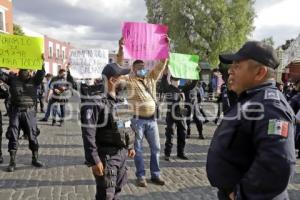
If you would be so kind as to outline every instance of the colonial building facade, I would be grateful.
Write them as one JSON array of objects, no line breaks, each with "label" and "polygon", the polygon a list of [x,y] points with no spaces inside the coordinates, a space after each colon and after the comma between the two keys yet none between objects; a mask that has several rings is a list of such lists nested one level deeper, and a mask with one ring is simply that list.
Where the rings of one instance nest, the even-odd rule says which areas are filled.
[{"label": "colonial building facade", "polygon": [[289,48],[284,51],[280,52],[282,53],[281,58],[281,66],[283,70],[283,80],[286,81],[291,81],[300,80],[300,33],[299,35],[291,44]]},{"label": "colonial building facade", "polygon": [[13,11],[12,0],[0,0],[0,33],[8,33],[12,34],[13,32]]}]

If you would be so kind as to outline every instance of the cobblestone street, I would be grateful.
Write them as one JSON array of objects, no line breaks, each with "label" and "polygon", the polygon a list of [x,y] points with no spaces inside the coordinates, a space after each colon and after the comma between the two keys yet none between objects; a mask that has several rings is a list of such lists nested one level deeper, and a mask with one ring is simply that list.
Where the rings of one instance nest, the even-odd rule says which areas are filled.
[{"label": "cobblestone street", "polygon": [[[85,200],[94,199],[95,191],[95,183],[90,169],[84,165],[84,157],[81,134],[79,125],[76,119],[76,112],[74,111],[73,119],[68,120],[63,127],[51,127],[51,122],[45,123],[40,123],[41,133],[39,137],[40,149],[40,158],[47,166],[41,169],[36,169],[31,166],[31,153],[28,148],[28,142],[24,140],[20,140],[19,150],[17,153],[17,170],[13,173],[9,173],[5,171],[9,158],[7,150],[7,140],[3,137],[4,164],[0,164],[0,200]],[[216,190],[210,186],[206,176],[205,166],[208,147],[213,133],[216,126],[211,122],[204,125],[204,130],[205,140],[198,140],[195,131],[195,127],[193,127],[194,132],[191,138],[187,140],[186,151],[189,161],[176,160],[176,147],[173,147],[173,156],[170,163],[161,159],[162,176],[166,181],[166,186],[160,187],[149,183],[147,188],[139,188],[135,186],[134,163],[132,159],[128,161],[129,182],[124,188],[122,195],[122,199],[129,200],[137,199],[142,200],[158,199],[163,200],[196,200],[204,199],[211,200],[216,199]],[[289,187],[290,199],[295,200],[300,199],[300,166],[298,162],[297,169],[297,173]],[[164,146],[164,125],[160,122],[161,152],[163,152]],[[145,141],[145,158],[147,169],[149,169],[149,151],[148,146]],[[7,117],[4,117],[4,128],[5,132],[8,124]],[[37,118],[40,119],[43,115],[39,113]],[[147,170],[148,174],[149,179],[149,170]]]}]

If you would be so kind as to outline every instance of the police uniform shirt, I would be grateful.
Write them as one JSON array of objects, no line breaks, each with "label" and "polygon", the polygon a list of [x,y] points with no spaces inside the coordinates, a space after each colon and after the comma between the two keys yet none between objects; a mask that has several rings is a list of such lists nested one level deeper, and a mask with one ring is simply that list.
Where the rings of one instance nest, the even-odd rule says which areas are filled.
[{"label": "police uniform shirt", "polygon": [[241,199],[272,199],[285,191],[289,181],[294,171],[295,165],[294,132],[294,114],[284,97],[277,89],[274,82],[267,82],[257,87],[246,91],[239,96],[238,103],[229,109],[221,123],[215,132],[208,153],[206,170],[211,185],[225,191],[234,191],[242,197]]},{"label": "police uniform shirt", "polygon": [[118,131],[116,127],[116,122],[119,120],[125,122],[124,126],[131,128],[130,127],[130,121],[126,121],[126,119],[130,120],[131,116],[126,117],[122,116],[122,112],[127,113],[128,109],[121,100],[117,98],[115,99],[108,95],[102,99],[96,98],[94,102],[89,102],[82,104],[81,111],[81,130],[82,128],[84,146],[86,158],[89,163],[96,164],[100,161],[99,154],[100,149],[114,148],[116,149],[127,148],[121,144],[119,140]]}]

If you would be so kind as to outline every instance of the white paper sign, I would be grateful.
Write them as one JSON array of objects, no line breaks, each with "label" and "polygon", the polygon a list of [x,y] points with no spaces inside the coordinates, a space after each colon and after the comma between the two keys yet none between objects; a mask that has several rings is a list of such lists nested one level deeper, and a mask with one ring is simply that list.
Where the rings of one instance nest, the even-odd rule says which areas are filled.
[{"label": "white paper sign", "polygon": [[75,78],[82,79],[86,79],[90,78],[94,79],[96,78],[100,78],[103,69],[109,61],[109,54],[108,50],[100,49],[73,49],[72,51],[71,49],[70,62],[71,65],[70,68],[71,75]]}]

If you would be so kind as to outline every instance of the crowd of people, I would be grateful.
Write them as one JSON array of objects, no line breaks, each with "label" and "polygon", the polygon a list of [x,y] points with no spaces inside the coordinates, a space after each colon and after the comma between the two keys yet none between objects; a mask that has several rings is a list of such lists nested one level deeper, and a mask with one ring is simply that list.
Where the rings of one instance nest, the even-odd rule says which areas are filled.
[{"label": "crowd of people", "polygon": [[[160,89],[163,94],[162,100],[167,104],[165,135],[164,160],[170,161],[175,131],[177,135],[177,159],[189,160],[185,152],[186,139],[190,138],[192,133],[191,124],[195,122],[198,138],[204,140],[203,124],[209,121],[201,105],[205,95],[203,82],[196,80],[186,80],[185,84],[180,86],[180,77],[175,77],[168,71],[168,59],[161,60],[152,70],[147,70],[142,60],[134,61],[131,69],[122,68],[124,60],[124,40],[120,39],[116,63],[107,64],[102,71],[102,79],[88,80],[79,83],[75,81],[70,72],[71,64],[65,69],[60,69],[57,76],[46,74],[44,67],[36,72],[21,69],[17,74],[0,70],[0,98],[5,99],[5,105],[9,119],[9,125],[6,132],[10,160],[6,171],[13,172],[16,168],[16,158],[21,130],[29,143],[29,147],[32,152],[32,166],[43,168],[44,164],[39,159],[39,148],[38,139],[39,131],[36,114],[39,110],[46,115],[39,121],[48,122],[52,111],[52,125],[63,126],[65,119],[65,108],[75,89],[80,94],[81,104],[80,110],[82,135],[86,164],[91,168],[96,181],[96,199],[117,199],[127,181],[126,164],[127,157],[133,158],[136,170],[137,187],[147,187],[146,171],[144,164],[143,139],[147,140],[150,150],[150,181],[161,186],[166,184],[162,177],[159,163],[161,147],[157,118],[161,116],[160,111],[161,106],[156,94],[158,80],[160,79]],[[296,159],[295,146],[298,151],[298,159],[300,155],[300,80],[290,83],[276,85],[274,71],[278,66],[278,60],[272,48],[259,42],[248,42],[235,54],[220,55],[219,69],[224,82],[217,100],[218,108],[217,114],[212,120],[218,125],[209,148],[207,162],[207,175],[212,186],[217,187],[219,199],[288,199],[286,189],[294,171]],[[0,112],[0,163],[3,163],[2,150],[2,115]],[[272,181],[279,184],[270,184]]]}]

